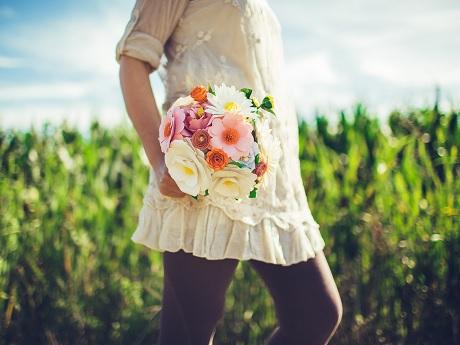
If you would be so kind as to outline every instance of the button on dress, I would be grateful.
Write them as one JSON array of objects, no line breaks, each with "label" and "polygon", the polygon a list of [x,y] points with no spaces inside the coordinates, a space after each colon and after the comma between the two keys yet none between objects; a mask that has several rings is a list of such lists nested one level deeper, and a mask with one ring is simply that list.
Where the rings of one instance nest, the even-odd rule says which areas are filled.
[{"label": "button on dress", "polygon": [[259,190],[255,199],[246,199],[239,202],[228,200],[214,200],[209,197],[196,199],[187,195],[181,198],[174,198],[161,194],[157,186],[154,171],[150,166],[150,178],[144,194],[143,205],[139,213],[138,224],[131,237],[133,241],[160,252],[184,250],[197,256],[213,260],[231,258],[242,260],[253,259],[280,265],[290,265],[313,257],[324,248],[325,244],[308,204],[300,172],[297,116],[289,93],[291,88],[284,79],[285,70],[280,22],[266,0],[137,0],[132,10],[131,17],[116,47],[116,61],[124,54],[147,62],[152,72],[157,71],[165,87],[166,94],[162,109],[163,114],[178,97],[187,95],[194,86],[224,83],[238,88],[249,87],[260,101],[267,94],[274,96],[276,117],[270,117],[268,125],[274,138],[273,157],[269,158],[269,172],[263,187]]}]

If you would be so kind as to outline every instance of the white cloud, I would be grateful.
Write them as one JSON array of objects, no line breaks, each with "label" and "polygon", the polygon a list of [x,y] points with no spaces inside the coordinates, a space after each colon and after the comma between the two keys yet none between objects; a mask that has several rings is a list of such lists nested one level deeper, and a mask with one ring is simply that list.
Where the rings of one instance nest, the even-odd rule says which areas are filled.
[{"label": "white cloud", "polygon": [[354,100],[354,96],[350,91],[342,87],[346,82],[342,77],[337,74],[332,64],[333,58],[324,51],[319,52],[307,53],[302,55],[298,55],[286,61],[286,80],[289,86],[289,89],[298,110],[304,115],[311,114],[314,109],[319,108],[325,110],[330,110],[351,104]]},{"label": "white cloud", "polygon": [[[316,108],[329,110],[349,106],[357,100],[365,102],[373,109],[381,111],[398,106],[433,104],[434,85],[439,84],[443,90],[443,106],[458,104],[460,97],[460,47],[457,42],[460,29],[460,2],[452,0],[400,1],[395,0],[370,2],[362,0],[349,1],[333,0],[326,2],[286,0],[269,0],[282,24],[285,46],[289,57],[288,74],[295,82],[295,93],[299,108],[308,115]],[[320,54],[323,58],[309,61],[305,57]],[[312,84],[305,80],[310,76]],[[300,69],[291,65],[305,66]],[[327,72],[328,68],[336,78]]]},{"label": "white cloud", "polygon": [[11,85],[0,85],[0,101],[27,101],[47,99],[49,100],[70,99],[79,99],[89,94],[91,90],[91,86],[86,83],[68,82],[59,82],[55,83],[42,83]]},{"label": "white cloud", "polygon": [[405,87],[411,86],[416,88],[421,86],[441,84],[442,85],[455,85],[460,86],[460,65],[454,61],[450,61],[441,57],[435,61],[422,55],[416,58],[409,52],[403,49],[394,47],[389,51],[382,49],[364,53],[360,58],[363,71],[368,74]]},{"label": "white cloud", "polygon": [[28,67],[32,69],[66,69],[76,72],[84,72],[102,76],[114,76],[117,71],[117,65],[115,59],[115,47],[117,40],[122,33],[119,28],[123,26],[123,20],[116,16],[107,14],[103,17],[80,16],[60,18],[50,22],[44,23],[25,24],[19,28],[15,34],[6,33],[0,34],[1,44],[27,57]]},{"label": "white cloud", "polygon": [[331,65],[330,57],[324,52],[315,52],[315,53],[298,56],[288,61],[286,65],[288,69],[287,74],[290,81],[296,85],[313,85],[317,84],[326,85],[334,85],[338,83],[340,78],[336,73]]},{"label": "white cloud", "polygon": [[22,66],[23,62],[21,59],[8,57],[4,56],[0,56],[0,69],[5,69],[18,68]]}]

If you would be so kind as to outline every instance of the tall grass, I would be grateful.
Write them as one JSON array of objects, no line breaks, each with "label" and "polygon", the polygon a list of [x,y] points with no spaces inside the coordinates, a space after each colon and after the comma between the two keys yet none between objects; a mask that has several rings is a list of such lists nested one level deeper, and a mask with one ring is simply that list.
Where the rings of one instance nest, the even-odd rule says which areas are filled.
[{"label": "tall grass", "polygon": [[[457,112],[442,113],[436,109],[415,109],[403,113],[394,111],[383,125],[358,104],[351,114],[341,113],[337,127],[332,129],[325,117],[318,116],[313,127],[302,121],[299,125],[301,169],[310,206],[326,241],[325,251],[344,302],[344,317],[333,344],[460,344],[460,163],[459,159],[460,135]],[[141,146],[132,128],[106,129],[94,122],[87,137],[64,124],[57,127],[47,125],[40,129],[23,132],[0,129],[0,344],[154,344],[157,338],[163,277],[161,255],[131,242],[149,172],[141,157]],[[214,344],[237,344],[260,345],[277,324],[272,301],[261,280],[246,262],[241,261],[227,295],[225,316],[218,326]]]}]

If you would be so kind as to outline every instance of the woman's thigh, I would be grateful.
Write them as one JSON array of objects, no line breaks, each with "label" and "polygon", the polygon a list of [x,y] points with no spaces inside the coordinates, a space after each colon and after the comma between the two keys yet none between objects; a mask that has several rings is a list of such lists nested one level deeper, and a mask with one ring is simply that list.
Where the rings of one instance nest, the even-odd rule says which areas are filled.
[{"label": "woman's thigh", "polygon": [[224,311],[225,295],[239,261],[235,259],[211,260],[195,256],[182,250],[175,252],[163,252],[164,279],[163,300],[160,321],[160,345],[176,343],[196,345],[207,345],[212,337],[216,326]]},{"label": "woman's thigh", "polygon": [[294,339],[301,341],[310,338],[311,344],[322,343],[333,332],[340,321],[342,313],[342,305],[340,296],[331,271],[323,251],[319,251],[316,256],[305,261],[288,266],[277,265],[250,259],[250,264],[257,272],[269,290],[274,302],[280,330]]}]

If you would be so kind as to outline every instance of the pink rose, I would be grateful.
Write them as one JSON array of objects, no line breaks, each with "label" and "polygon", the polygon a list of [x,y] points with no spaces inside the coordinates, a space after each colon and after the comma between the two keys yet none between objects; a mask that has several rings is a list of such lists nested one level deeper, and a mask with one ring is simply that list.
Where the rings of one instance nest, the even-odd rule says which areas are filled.
[{"label": "pink rose", "polygon": [[167,114],[162,120],[159,129],[159,135],[158,139],[160,143],[161,149],[165,154],[169,147],[171,142],[177,139],[182,139],[183,137],[181,133],[184,128],[184,121],[186,116],[184,110],[180,108],[173,108],[168,110]]},{"label": "pink rose", "polygon": [[197,130],[201,129],[205,129],[211,125],[213,119],[213,115],[205,111],[205,104],[195,104],[186,110],[187,115],[184,122],[185,129],[181,132],[185,136],[192,136]]}]

